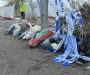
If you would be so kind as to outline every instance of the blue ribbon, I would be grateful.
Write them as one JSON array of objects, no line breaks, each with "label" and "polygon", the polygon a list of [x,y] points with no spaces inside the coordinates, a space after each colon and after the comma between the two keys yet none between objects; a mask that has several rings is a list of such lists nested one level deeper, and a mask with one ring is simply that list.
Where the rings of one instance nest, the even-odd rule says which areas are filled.
[{"label": "blue ribbon", "polygon": [[57,5],[57,0],[55,0],[55,4]]},{"label": "blue ribbon", "polygon": [[84,21],[83,23],[83,18],[81,17],[79,22],[81,26],[82,24],[83,26]]},{"label": "blue ribbon", "polygon": [[56,32],[58,32],[59,28],[60,20],[58,16],[56,18]]},{"label": "blue ribbon", "polygon": [[[74,62],[79,58],[81,58],[85,60],[90,61],[90,57],[83,56],[79,55],[78,51],[77,46],[76,38],[73,36],[71,36],[67,35],[67,36],[64,43],[65,43],[66,47],[66,49],[63,55],[60,55],[54,59],[52,60],[55,62],[63,62],[63,65],[66,66],[67,66]],[[72,57],[70,58],[68,60],[68,57]]]},{"label": "blue ribbon", "polygon": [[62,2],[61,3],[61,9],[63,13],[64,11],[64,6]]}]

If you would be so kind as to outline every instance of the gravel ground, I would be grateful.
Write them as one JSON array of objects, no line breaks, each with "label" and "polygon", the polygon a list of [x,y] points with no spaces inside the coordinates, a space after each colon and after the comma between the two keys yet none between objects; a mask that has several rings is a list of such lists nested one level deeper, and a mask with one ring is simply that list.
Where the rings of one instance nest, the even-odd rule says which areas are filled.
[{"label": "gravel ground", "polygon": [[3,20],[1,17],[0,19],[0,75],[90,75],[90,69],[85,69],[85,67],[90,65],[90,63],[85,64],[81,66],[78,66],[74,64],[70,66],[66,67],[62,66],[62,64],[60,63],[55,63],[51,61],[54,57],[58,55],[57,53],[50,53],[46,50],[44,50],[40,48],[29,49],[26,44],[26,41],[18,40],[11,39],[11,37],[5,34],[6,29],[15,22],[12,20]]}]

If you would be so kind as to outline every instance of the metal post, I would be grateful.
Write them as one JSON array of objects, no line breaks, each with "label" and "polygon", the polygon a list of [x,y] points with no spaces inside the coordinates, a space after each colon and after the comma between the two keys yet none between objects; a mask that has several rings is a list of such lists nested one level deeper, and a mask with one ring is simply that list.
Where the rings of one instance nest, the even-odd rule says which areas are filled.
[{"label": "metal post", "polygon": [[42,29],[48,28],[48,0],[40,0],[40,6],[41,18],[41,29],[44,30]]}]

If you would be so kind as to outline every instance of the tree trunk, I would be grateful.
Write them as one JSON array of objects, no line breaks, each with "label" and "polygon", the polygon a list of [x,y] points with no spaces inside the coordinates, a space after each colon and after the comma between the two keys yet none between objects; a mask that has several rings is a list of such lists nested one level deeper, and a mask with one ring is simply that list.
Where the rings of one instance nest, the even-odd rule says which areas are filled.
[{"label": "tree trunk", "polygon": [[41,29],[44,30],[42,29],[48,28],[48,0],[40,0],[40,6],[41,18]]}]

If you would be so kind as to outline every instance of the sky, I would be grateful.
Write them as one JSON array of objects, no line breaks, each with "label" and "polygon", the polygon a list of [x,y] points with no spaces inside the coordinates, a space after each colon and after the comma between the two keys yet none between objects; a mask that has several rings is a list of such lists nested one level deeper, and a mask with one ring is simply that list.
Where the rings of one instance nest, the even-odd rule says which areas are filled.
[{"label": "sky", "polygon": [[2,6],[6,3],[4,1],[0,0],[0,6]]}]

